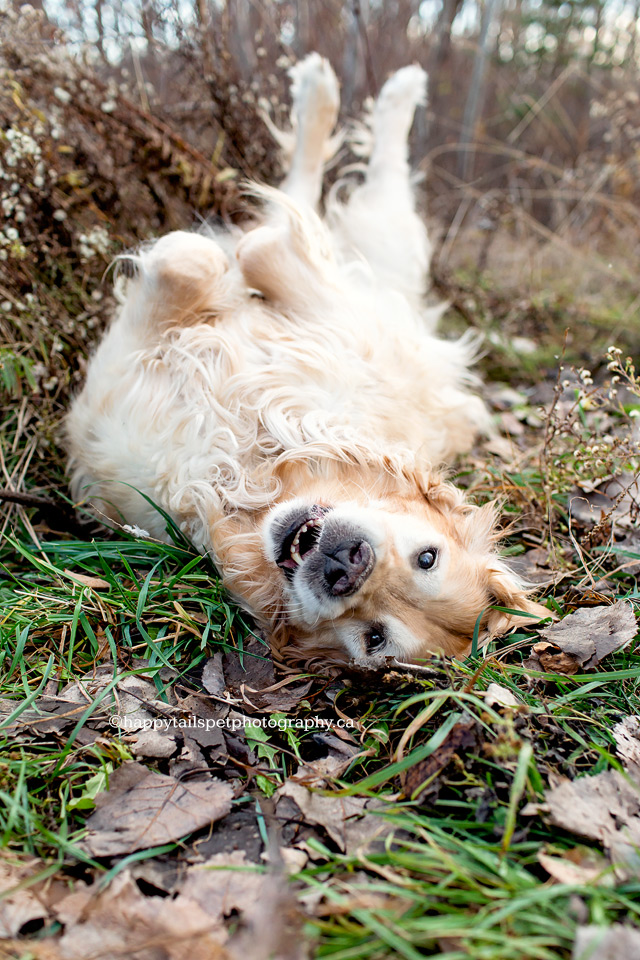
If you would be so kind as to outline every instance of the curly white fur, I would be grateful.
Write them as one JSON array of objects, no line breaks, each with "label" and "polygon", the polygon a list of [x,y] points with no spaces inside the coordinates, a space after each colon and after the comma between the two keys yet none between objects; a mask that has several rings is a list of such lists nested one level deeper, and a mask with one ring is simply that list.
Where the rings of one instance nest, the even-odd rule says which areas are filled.
[{"label": "curly white fur", "polygon": [[[309,628],[309,616],[296,617],[294,595],[263,546],[261,529],[272,508],[314,489],[309,502],[356,500],[370,505],[405,498],[430,501],[432,514],[458,511],[451,538],[474,511],[438,476],[438,468],[467,448],[489,421],[482,401],[472,392],[473,338],[445,342],[432,333],[439,311],[425,308],[422,301],[430,254],[429,240],[413,205],[405,143],[415,107],[425,97],[425,75],[417,66],[400,71],[385,85],[373,115],[374,144],[367,178],[343,206],[332,200],[323,223],[315,212],[322,181],[322,163],[338,142],[330,140],[338,109],[337,84],[329,65],[314,54],[293,70],[295,135],[291,168],[281,191],[256,187],[266,210],[260,222],[247,231],[202,235],[176,231],[133,256],[136,277],[119,285],[120,309],[89,365],[86,383],[67,419],[73,496],[91,501],[110,520],[134,523],[157,537],[165,537],[165,521],[141,493],[173,517],[200,550],[210,552],[232,590],[281,643],[300,642],[299,629],[308,629],[302,646],[338,647],[357,657],[360,616],[356,600],[343,603],[326,619],[337,640],[318,639],[323,630]],[[493,548],[492,519],[473,555],[478,569],[506,576]],[[398,655],[446,647],[444,626],[435,637],[415,638],[416,626],[409,642],[396,641]],[[495,589],[484,584],[464,622],[471,622]],[[509,579],[510,600],[528,603],[517,585]],[[380,520],[393,541],[393,523]],[[341,637],[338,620],[349,620]],[[399,623],[396,609],[388,623]]]}]

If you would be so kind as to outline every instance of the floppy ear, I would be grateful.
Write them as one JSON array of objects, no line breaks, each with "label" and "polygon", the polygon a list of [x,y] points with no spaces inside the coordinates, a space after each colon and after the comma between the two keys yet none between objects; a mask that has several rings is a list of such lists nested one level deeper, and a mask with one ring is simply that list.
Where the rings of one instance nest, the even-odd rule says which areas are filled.
[{"label": "floppy ear", "polygon": [[523,625],[537,622],[541,618],[556,618],[546,607],[529,598],[533,590],[520,580],[498,553],[498,545],[505,532],[499,525],[501,510],[500,500],[489,502],[479,507],[467,501],[465,493],[443,478],[441,474],[424,472],[412,474],[427,501],[443,514],[453,518],[455,525],[455,533],[466,550],[477,558],[479,579],[490,600],[486,606],[494,605],[522,612],[528,616],[509,614],[496,610],[489,610],[484,622],[481,637],[483,643]]},{"label": "floppy ear", "polygon": [[548,618],[554,616],[547,608],[531,599],[532,588],[528,587],[510,568],[497,552],[497,546],[504,533],[499,528],[500,504],[497,500],[478,507],[468,505],[462,534],[465,545],[470,552],[480,554],[479,558],[485,569],[485,586],[493,605],[504,607],[530,616],[523,616],[490,609],[484,625],[483,638],[487,643],[491,638],[510,632],[518,627],[537,622],[541,618]]},{"label": "floppy ear", "polygon": [[531,592],[508,567],[506,563],[495,554],[488,559],[486,571],[487,576],[486,585],[494,605],[522,612],[528,616],[510,614],[497,610],[490,610],[485,623],[483,640],[487,642],[494,637],[504,635],[520,626],[535,623],[541,618],[548,618],[554,616],[547,608],[530,598]]}]

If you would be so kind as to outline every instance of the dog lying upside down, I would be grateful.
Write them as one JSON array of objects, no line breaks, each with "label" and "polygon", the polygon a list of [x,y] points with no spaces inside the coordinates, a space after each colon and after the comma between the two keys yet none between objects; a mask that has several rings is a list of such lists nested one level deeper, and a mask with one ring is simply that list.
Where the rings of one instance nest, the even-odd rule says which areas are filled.
[{"label": "dog lying upside down", "polygon": [[436,652],[464,655],[479,617],[482,638],[506,631],[512,624],[509,614],[489,609],[495,604],[544,615],[497,554],[496,508],[474,506],[444,477],[441,466],[468,447],[489,421],[484,405],[472,390],[470,342],[440,340],[432,332],[438,313],[422,304],[431,248],[424,227],[414,209],[406,141],[416,106],[425,98],[426,76],[417,65],[399,70],[384,86],[372,114],[373,145],[365,179],[344,204],[330,200],[324,221],[317,214],[324,164],[338,145],[333,133],[339,109],[338,83],[328,63],[313,53],[292,69],[293,101],[288,173],[279,190],[258,188],[266,210],[258,224],[243,232],[171,233],[133,256],[137,273],[122,292],[120,309],[89,364],[87,382],[68,415],[67,431],[74,498],[89,498],[110,521],[134,523],[158,538],[166,538],[165,521],[139,491],[170,515],[199,549],[212,555],[230,592],[255,618],[276,651],[286,656],[372,663],[382,655],[412,661]]}]

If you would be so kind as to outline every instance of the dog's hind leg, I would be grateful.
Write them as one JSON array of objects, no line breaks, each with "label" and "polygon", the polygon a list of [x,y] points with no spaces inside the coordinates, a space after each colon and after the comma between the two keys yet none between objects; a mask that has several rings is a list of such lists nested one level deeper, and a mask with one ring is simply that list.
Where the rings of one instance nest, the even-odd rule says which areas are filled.
[{"label": "dog's hind leg", "polygon": [[236,255],[248,286],[260,291],[266,299],[279,304],[280,308],[303,311],[323,298],[331,284],[330,274],[335,265],[330,236],[316,213],[321,194],[324,165],[342,142],[342,134],[332,136],[339,110],[339,93],[338,82],[329,62],[313,52],[291,69],[293,106],[291,112],[293,134],[283,134],[270,125],[270,129],[289,157],[289,169],[278,191],[259,187],[256,191],[267,203],[265,223],[245,235],[236,250]]},{"label": "dog's hind leg", "polygon": [[289,170],[281,186],[282,190],[297,202],[316,208],[320,199],[324,164],[332,157],[342,140],[341,134],[331,137],[337,120],[340,102],[338,81],[328,61],[316,53],[311,53],[291,69],[293,104],[291,114],[291,120],[294,133],[290,151],[291,155]]},{"label": "dog's hind leg", "polygon": [[416,211],[410,172],[408,138],[417,106],[425,101],[427,81],[426,73],[417,65],[401,68],[385,83],[374,107],[371,119],[373,143],[364,184],[354,191],[345,207],[335,206],[328,212],[343,246],[365,257],[382,283],[402,292],[418,303],[425,294],[431,249],[424,224]]}]

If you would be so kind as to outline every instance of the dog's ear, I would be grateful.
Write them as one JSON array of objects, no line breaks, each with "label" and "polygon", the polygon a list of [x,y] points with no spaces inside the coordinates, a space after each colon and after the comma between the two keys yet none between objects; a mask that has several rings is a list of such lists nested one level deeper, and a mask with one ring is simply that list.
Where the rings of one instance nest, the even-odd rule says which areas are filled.
[{"label": "dog's ear", "polygon": [[488,641],[494,637],[503,635],[515,629],[553,616],[549,610],[541,604],[531,599],[531,592],[508,567],[504,561],[495,554],[488,558],[486,569],[486,587],[493,605],[518,612],[513,614],[498,610],[490,609],[484,625],[483,639]]},{"label": "dog's ear", "polygon": [[500,525],[500,501],[489,502],[479,507],[467,502],[464,493],[448,482],[432,478],[431,487],[424,492],[429,502],[456,518],[456,531],[466,550],[477,556],[484,587],[492,605],[519,612],[511,614],[500,610],[489,610],[483,626],[482,638],[486,641],[543,618],[554,617],[546,607],[531,598],[532,589],[520,580],[498,553],[498,545],[503,535]]}]

